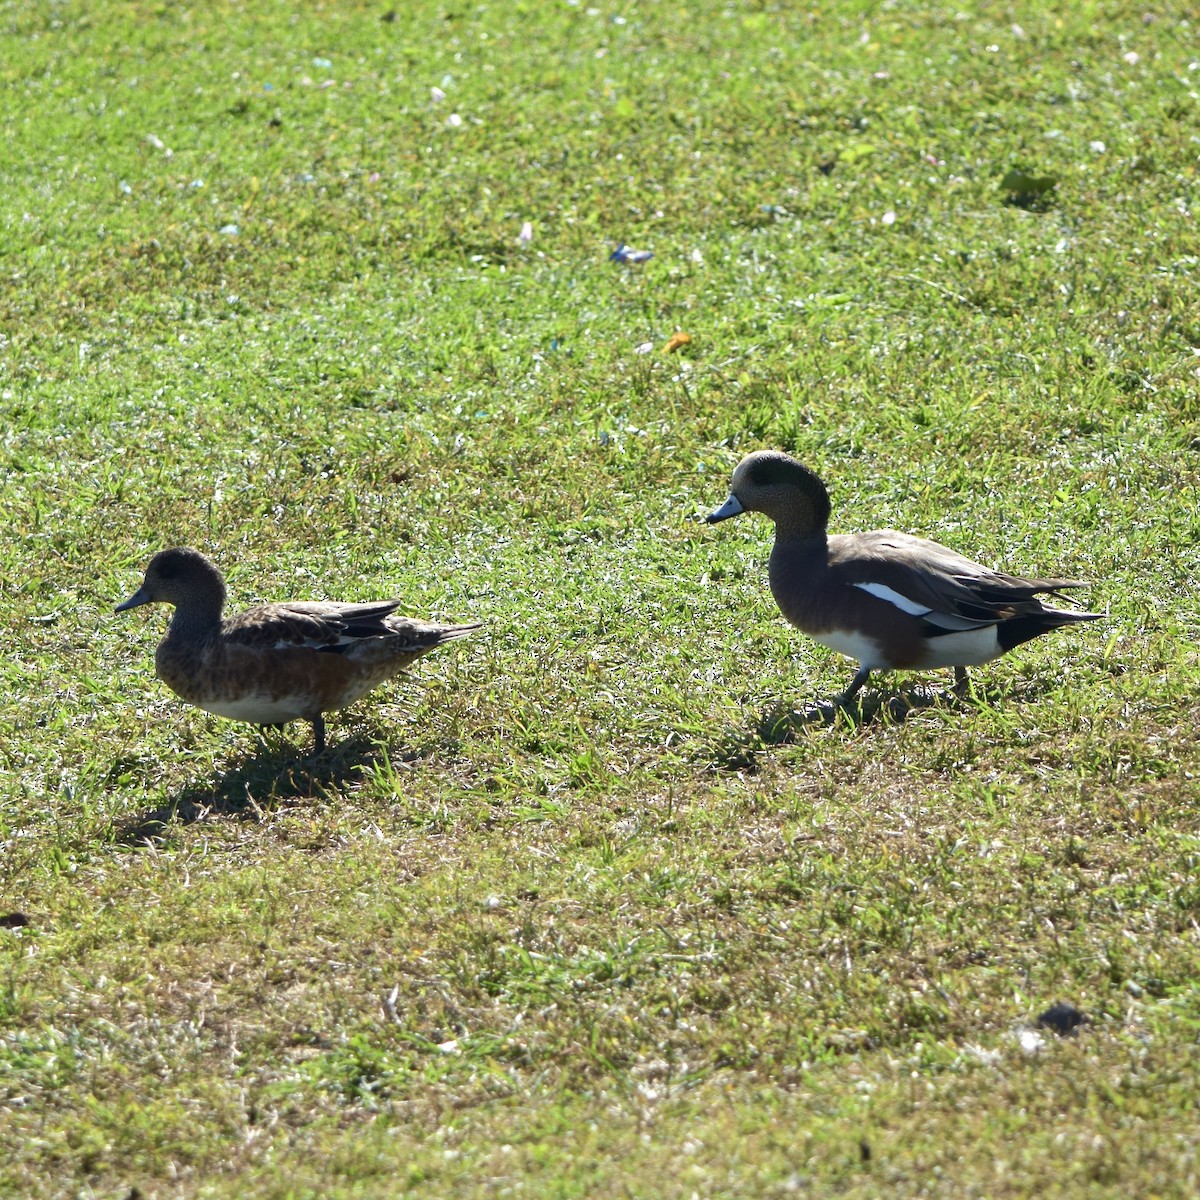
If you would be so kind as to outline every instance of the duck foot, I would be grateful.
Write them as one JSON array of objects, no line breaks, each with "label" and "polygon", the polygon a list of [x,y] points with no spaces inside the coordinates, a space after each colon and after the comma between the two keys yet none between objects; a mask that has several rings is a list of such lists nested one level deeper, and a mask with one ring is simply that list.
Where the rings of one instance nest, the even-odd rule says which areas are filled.
[{"label": "duck foot", "polygon": [[937,702],[936,698],[915,698],[907,696],[894,696],[887,698],[870,698],[865,701],[856,696],[848,702],[843,696],[831,701],[818,701],[793,712],[792,719],[797,725],[816,724],[834,725],[839,719],[847,719],[856,726],[867,724],[882,714],[892,722],[901,722],[912,712],[929,706]]},{"label": "duck foot", "polygon": [[872,719],[884,706],[883,701],[869,700],[865,705],[858,696],[848,701],[842,695],[835,699],[814,702],[792,712],[792,719],[795,724],[820,724],[831,725],[836,723],[841,719],[847,719],[854,725],[864,724]]},{"label": "duck foot", "polygon": [[840,711],[844,711],[839,702],[820,701],[805,706],[791,714],[793,723],[798,725],[809,724],[834,724]]},{"label": "duck foot", "polygon": [[953,695],[960,699],[965,699],[969,697],[970,693],[970,684],[967,669],[961,666],[954,667],[955,679],[955,683],[951,690]]}]

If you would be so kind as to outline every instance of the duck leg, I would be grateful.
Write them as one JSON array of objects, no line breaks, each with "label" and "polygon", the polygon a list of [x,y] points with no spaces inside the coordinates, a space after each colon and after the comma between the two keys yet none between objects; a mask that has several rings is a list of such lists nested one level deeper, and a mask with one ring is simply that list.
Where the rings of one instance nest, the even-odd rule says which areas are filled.
[{"label": "duck leg", "polygon": [[323,753],[325,749],[325,724],[322,715],[319,714],[311,719],[313,728],[315,742],[314,749],[314,757]]},{"label": "duck leg", "polygon": [[835,703],[840,707],[849,707],[850,703],[857,695],[868,680],[870,675],[870,669],[861,665],[849,685]]},{"label": "duck leg", "polygon": [[954,670],[955,676],[955,682],[953,690],[956,695],[961,698],[967,696],[969,692],[969,682],[967,670],[965,666],[955,666]]}]

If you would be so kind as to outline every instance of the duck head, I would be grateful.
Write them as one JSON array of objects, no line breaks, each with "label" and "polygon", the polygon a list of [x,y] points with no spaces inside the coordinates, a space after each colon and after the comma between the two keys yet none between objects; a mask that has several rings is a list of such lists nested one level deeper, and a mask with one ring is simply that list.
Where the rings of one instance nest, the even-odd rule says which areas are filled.
[{"label": "duck head", "polygon": [[217,567],[197,551],[186,548],[173,548],[157,552],[148,563],[142,585],[134,594],[116,607],[115,611],[121,612],[150,603],[161,602],[180,608],[214,609],[219,613],[226,596],[224,581]]},{"label": "duck head", "polygon": [[735,469],[728,498],[722,506],[707,516],[707,523],[715,523],[746,512],[762,512],[776,523],[778,532],[801,537],[823,536],[829,519],[830,504],[826,488],[817,474],[786,454],[776,451],[756,451],[743,459]]}]

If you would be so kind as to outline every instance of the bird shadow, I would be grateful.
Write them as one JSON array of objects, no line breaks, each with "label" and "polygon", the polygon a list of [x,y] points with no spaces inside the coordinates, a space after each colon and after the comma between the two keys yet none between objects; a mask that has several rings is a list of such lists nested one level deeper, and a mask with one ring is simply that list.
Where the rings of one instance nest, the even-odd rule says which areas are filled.
[{"label": "bird shadow", "polygon": [[799,708],[783,703],[770,704],[748,726],[729,728],[705,749],[704,755],[711,768],[719,770],[756,770],[758,755],[768,747],[790,744],[809,729],[839,725],[852,730],[875,724],[886,726],[901,723],[916,712],[937,707],[971,706],[977,701],[975,696],[960,696],[950,690],[936,691],[924,688],[913,689],[890,695],[873,691],[858,697],[848,704],[831,701],[818,701]]},{"label": "bird shadow", "polygon": [[278,739],[262,739],[256,751],[231,768],[217,771],[206,782],[188,785],[163,802],[116,825],[111,838],[117,845],[134,846],[162,843],[172,828],[220,818],[253,821],[292,801],[331,794],[364,775],[386,752],[377,738],[355,734],[319,755],[305,755]]}]

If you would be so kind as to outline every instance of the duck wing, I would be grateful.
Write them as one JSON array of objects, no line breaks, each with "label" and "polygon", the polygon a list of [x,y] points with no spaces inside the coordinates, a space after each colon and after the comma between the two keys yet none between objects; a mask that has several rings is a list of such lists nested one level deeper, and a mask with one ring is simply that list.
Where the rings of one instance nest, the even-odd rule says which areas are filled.
[{"label": "duck wing", "polygon": [[395,632],[387,620],[399,604],[398,599],[378,603],[350,604],[331,602],[304,602],[267,604],[248,611],[226,621],[222,630],[223,639],[229,643],[258,648],[294,648],[305,647],[318,650],[341,651],[367,638],[392,636]]},{"label": "duck wing", "polygon": [[1016,617],[1042,611],[1041,594],[1063,599],[1062,590],[1086,585],[1070,579],[1031,579],[994,571],[938,543],[890,530],[882,530],[842,539],[830,538],[830,565],[848,583],[888,601],[941,630],[956,631],[979,628]]}]

